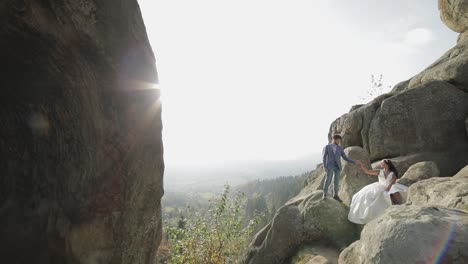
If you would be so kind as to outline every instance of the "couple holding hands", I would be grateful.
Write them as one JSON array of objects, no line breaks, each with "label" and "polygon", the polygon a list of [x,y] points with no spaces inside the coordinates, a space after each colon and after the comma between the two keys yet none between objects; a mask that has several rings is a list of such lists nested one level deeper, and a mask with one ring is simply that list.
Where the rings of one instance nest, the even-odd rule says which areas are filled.
[{"label": "couple holding hands", "polygon": [[370,221],[381,215],[386,209],[392,205],[392,200],[397,204],[403,203],[402,193],[406,193],[409,188],[396,182],[398,175],[395,167],[391,161],[386,159],[382,161],[380,170],[370,170],[366,168],[362,162],[353,160],[347,157],[343,149],[340,145],[342,139],[340,135],[334,135],[332,143],[324,147],[323,154],[323,165],[326,172],[326,177],[323,188],[323,199],[326,199],[328,191],[332,178],[334,178],[333,198],[341,202],[341,200],[338,196],[339,180],[341,172],[341,158],[348,162],[359,165],[366,174],[378,177],[378,182],[370,184],[364,187],[352,197],[348,219],[352,222],[359,224],[365,224]]}]

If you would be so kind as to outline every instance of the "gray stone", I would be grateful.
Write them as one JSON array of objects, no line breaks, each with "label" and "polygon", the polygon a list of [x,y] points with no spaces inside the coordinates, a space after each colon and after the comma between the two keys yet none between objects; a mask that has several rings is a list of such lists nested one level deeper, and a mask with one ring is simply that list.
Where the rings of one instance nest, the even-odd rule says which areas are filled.
[{"label": "gray stone", "polygon": [[468,27],[468,16],[466,15],[468,12],[468,0],[438,0],[439,6],[440,16],[443,22],[451,29],[456,32],[461,33],[467,31]]},{"label": "gray stone", "polygon": [[466,118],[465,121],[465,129],[468,136],[468,118]]},{"label": "gray stone", "polygon": [[[314,191],[318,190],[322,190],[326,172],[323,168],[322,164],[320,164],[316,169],[311,172],[310,173],[305,181],[306,186],[300,191],[306,195],[307,195]],[[297,197],[300,195],[296,196]]]},{"label": "gray stone", "polygon": [[351,112],[360,108],[365,105],[363,104],[359,104],[357,105],[353,105],[350,110],[349,112]]},{"label": "gray stone", "polygon": [[347,220],[347,208],[341,203],[333,199],[322,200],[323,191],[316,191],[306,196],[299,198],[291,199],[287,204],[279,209],[270,224],[256,234],[245,255],[243,262],[248,264],[265,263],[273,264],[278,263],[283,263],[286,259],[291,258],[303,243],[323,242],[332,245],[332,247],[343,248],[359,238],[359,228]]},{"label": "gray stone", "polygon": [[459,264],[468,263],[468,239],[468,212],[452,209],[433,207],[403,206],[393,206],[385,212],[385,214],[367,224],[362,231],[360,240],[355,242],[341,253],[339,259],[339,264],[347,264],[364,263],[369,264],[392,263],[434,263],[436,259],[439,263],[448,263]]},{"label": "gray stone", "polygon": [[[374,160],[389,157],[396,157],[416,153],[435,151],[439,152],[453,149],[455,147],[468,149],[468,138],[463,136],[465,132],[462,125],[468,113],[468,94],[445,82],[429,82],[416,89],[411,89],[384,100],[371,121],[368,134],[370,159]],[[451,158],[468,160],[468,151],[465,156]]]},{"label": "gray stone", "polygon": [[461,41],[453,48],[445,53],[443,56],[423,71],[412,78],[408,86],[409,89],[417,88],[423,84],[435,81],[444,81],[452,84],[463,91],[468,92],[468,76],[466,73],[468,70],[468,41]]},{"label": "gray stone", "polygon": [[303,213],[304,221],[304,237],[305,241],[327,241],[339,248],[345,247],[357,239],[359,235],[357,226],[349,222],[347,218],[348,212],[348,208],[344,206],[340,203],[333,199],[329,198],[322,200],[322,192],[318,191],[315,192],[301,203],[298,206]]},{"label": "gray stone", "polygon": [[401,82],[394,86],[391,92],[394,93],[398,93],[404,91],[408,89],[408,84],[409,86],[410,79],[402,82]]},{"label": "gray stone", "polygon": [[398,181],[398,183],[408,186],[408,187],[417,182],[421,180],[427,179],[433,177],[438,177],[440,176],[440,172],[438,167],[436,163],[432,161],[422,161],[424,162],[419,162],[411,166],[406,172]]},{"label": "gray stone", "polygon": [[245,263],[282,263],[286,258],[290,256],[303,240],[303,220],[302,213],[298,207],[293,205],[287,205],[280,208],[275,215],[271,223],[267,227],[263,229],[254,237],[253,242],[249,247],[248,252],[244,258]]},{"label": "gray stone", "polygon": [[355,146],[360,146],[369,151],[368,140],[368,133],[370,122],[381,105],[382,101],[394,95],[391,93],[382,95],[376,98],[369,103],[361,107],[360,107],[349,113],[344,115],[337,119],[331,124],[328,136],[330,141],[334,134],[340,134],[343,138],[342,143],[344,147]]},{"label": "gray stone", "polygon": [[468,165],[466,166],[455,175],[454,174],[454,178],[468,178]]},{"label": "gray stone", "polygon": [[[361,170],[359,166],[351,163],[346,162],[342,160],[343,167],[340,179],[339,196],[342,200],[348,207],[351,203],[352,197],[360,190],[365,186],[369,184],[373,183],[377,181],[377,177],[367,175]],[[365,150],[359,147],[349,147],[344,150],[346,155],[354,160],[362,161],[366,166],[370,167],[369,155]],[[332,189],[328,190],[332,192]]]},{"label": "gray stone", "polygon": [[295,264],[299,263],[314,264],[334,264],[338,262],[339,252],[338,250],[332,248],[328,245],[319,243],[313,244],[302,244],[297,253],[290,261],[284,263],[287,264]]},{"label": "gray stone", "polygon": [[318,255],[319,256],[316,256],[309,260],[306,264],[330,264],[333,263],[326,258],[322,256]]},{"label": "gray stone", "polygon": [[411,186],[408,191],[408,202],[415,205],[426,206],[424,205],[440,206],[456,208],[468,211],[468,177],[436,177],[420,181],[412,185]]},{"label": "gray stone", "polygon": [[1,71],[0,85],[2,89],[0,119],[1,172],[0,177],[0,263],[121,263],[153,263],[155,252],[162,238],[160,200],[163,193],[163,152],[161,136],[162,125],[158,90],[152,89],[157,80],[154,56],[149,43],[137,0],[118,1],[79,0],[47,1],[32,0],[28,1],[1,1],[0,43]]}]

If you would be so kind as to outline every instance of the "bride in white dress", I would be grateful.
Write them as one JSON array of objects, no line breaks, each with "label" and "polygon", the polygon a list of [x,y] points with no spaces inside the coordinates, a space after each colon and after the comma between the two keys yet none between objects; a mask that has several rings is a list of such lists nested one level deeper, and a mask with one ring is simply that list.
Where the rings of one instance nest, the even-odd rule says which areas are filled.
[{"label": "bride in white dress", "polygon": [[398,176],[398,174],[394,166],[390,160],[383,160],[381,164],[382,168],[381,170],[369,170],[365,168],[362,162],[358,162],[364,172],[369,175],[378,176],[378,182],[365,186],[353,196],[350,207],[350,211],[347,218],[352,222],[359,224],[365,224],[381,215],[386,209],[392,205],[392,201],[390,196],[391,194],[398,203],[402,203],[402,197],[401,193],[406,193],[409,188],[399,183],[395,183]]}]

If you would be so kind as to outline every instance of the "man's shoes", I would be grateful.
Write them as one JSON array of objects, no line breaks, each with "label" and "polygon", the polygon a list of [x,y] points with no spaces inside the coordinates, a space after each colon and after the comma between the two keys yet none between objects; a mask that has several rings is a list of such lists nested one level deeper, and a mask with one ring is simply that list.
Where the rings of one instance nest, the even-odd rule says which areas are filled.
[{"label": "man's shoes", "polygon": [[325,200],[326,199],[326,195],[322,195],[322,200]]},{"label": "man's shoes", "polygon": [[336,195],[332,197],[334,198],[333,199],[337,200],[339,202],[343,202],[340,198],[340,197]]}]

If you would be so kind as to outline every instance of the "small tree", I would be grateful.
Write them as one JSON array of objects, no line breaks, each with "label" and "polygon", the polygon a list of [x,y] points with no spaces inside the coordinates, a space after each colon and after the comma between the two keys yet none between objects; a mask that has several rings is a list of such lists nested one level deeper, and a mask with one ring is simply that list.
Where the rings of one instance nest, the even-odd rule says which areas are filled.
[{"label": "small tree", "polygon": [[179,219],[177,223],[177,228],[180,229],[185,229],[185,224],[186,220],[182,214],[181,214]]},{"label": "small tree", "polygon": [[233,263],[239,263],[248,244],[251,238],[252,233],[258,223],[259,216],[256,216],[245,225],[246,221],[244,211],[246,201],[246,197],[243,193],[239,193],[232,199],[229,198],[230,187],[226,186],[224,191],[221,196],[210,201],[210,206],[207,214],[195,213],[189,209],[189,214],[187,218],[183,220],[183,228],[175,227],[166,227],[166,232],[169,237],[169,241],[171,245],[171,264],[197,264],[201,263],[208,264]]},{"label": "small tree", "polygon": [[376,75],[372,74],[371,77],[371,84],[370,88],[366,91],[366,95],[365,96],[361,96],[360,98],[363,102],[367,102],[377,97],[390,91],[392,87],[391,85],[385,84],[384,83],[383,78],[383,74],[381,74],[377,77]]}]

